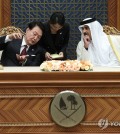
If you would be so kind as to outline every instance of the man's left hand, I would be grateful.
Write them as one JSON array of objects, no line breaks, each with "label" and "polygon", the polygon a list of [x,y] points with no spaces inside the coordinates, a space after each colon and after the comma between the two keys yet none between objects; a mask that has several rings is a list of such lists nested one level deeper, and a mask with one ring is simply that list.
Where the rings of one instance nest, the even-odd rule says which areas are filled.
[{"label": "man's left hand", "polygon": [[27,59],[28,56],[27,55],[23,55],[21,56],[18,54],[16,54],[16,56],[17,60],[21,63],[24,63]]}]

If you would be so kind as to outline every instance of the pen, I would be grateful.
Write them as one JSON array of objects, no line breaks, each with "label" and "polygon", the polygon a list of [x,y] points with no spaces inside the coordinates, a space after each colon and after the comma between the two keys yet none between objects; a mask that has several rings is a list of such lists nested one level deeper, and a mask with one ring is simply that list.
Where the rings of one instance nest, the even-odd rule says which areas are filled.
[{"label": "pen", "polygon": [[26,57],[32,56],[31,57],[37,56],[35,55],[26,55]]}]

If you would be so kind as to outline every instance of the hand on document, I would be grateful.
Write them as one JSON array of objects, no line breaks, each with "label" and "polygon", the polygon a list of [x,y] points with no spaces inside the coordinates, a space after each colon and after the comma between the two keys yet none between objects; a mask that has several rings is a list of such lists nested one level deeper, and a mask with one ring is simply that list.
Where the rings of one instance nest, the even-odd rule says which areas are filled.
[{"label": "hand on document", "polygon": [[55,54],[51,54],[52,59],[60,59],[64,57],[61,55]]}]

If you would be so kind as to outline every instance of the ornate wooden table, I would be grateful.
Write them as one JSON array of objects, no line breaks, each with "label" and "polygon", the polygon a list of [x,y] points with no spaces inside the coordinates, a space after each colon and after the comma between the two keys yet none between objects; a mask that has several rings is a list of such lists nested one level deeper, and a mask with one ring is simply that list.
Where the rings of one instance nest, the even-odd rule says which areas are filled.
[{"label": "ornate wooden table", "polygon": [[[21,133],[28,133],[33,134],[37,133],[42,134],[68,134],[69,131],[71,134],[92,133],[119,133],[120,131],[120,72],[120,68],[114,68],[98,67],[94,68],[94,71],[88,72],[41,72],[38,67],[7,67],[3,69],[5,70],[0,70],[0,133],[12,133],[16,134]],[[67,90],[73,91],[80,94],[85,103],[86,111],[84,119],[76,126],[68,128],[62,127],[56,124],[52,119],[49,110],[51,101],[57,93]]]}]

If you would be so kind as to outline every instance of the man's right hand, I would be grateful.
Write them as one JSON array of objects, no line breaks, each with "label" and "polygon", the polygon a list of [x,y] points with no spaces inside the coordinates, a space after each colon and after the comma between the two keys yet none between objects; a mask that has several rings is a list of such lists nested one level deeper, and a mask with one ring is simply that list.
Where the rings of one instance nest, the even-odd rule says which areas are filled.
[{"label": "man's right hand", "polygon": [[16,57],[20,64],[21,62],[22,64],[26,62],[27,60],[28,55],[23,55],[21,56],[20,54],[16,54]]},{"label": "man's right hand", "polygon": [[13,39],[21,39],[23,35],[21,34],[23,33],[11,33],[13,34],[9,34],[8,37],[8,38],[12,40]]},{"label": "man's right hand", "polygon": [[87,35],[86,34],[83,38],[84,43],[84,47],[87,48],[88,48],[91,41],[90,37]]}]

